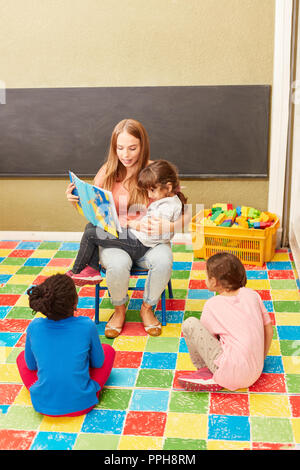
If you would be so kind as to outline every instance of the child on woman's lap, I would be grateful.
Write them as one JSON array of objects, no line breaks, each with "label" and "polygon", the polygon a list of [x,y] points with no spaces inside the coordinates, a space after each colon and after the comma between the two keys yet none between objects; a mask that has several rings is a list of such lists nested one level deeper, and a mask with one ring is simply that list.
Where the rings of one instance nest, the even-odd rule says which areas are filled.
[{"label": "child on woman's lap", "polygon": [[186,375],[179,378],[179,382],[188,390],[205,390],[214,391],[226,388],[233,391],[242,388],[249,388],[259,377],[263,369],[264,361],[272,341],[273,331],[270,317],[258,293],[251,289],[245,287],[247,281],[245,268],[237,257],[228,253],[219,253],[208,259],[206,267],[207,273],[207,288],[219,294],[211,298],[206,302],[200,320],[193,317],[188,318],[183,324],[182,331],[193,363],[198,371]]},{"label": "child on woman's lap", "polygon": [[74,317],[74,311],[77,305],[78,297],[74,283],[70,277],[61,274],[57,274],[46,279],[43,283],[28,290],[29,304],[33,311],[42,313],[47,317],[34,319],[30,324],[27,330],[25,349],[17,358],[17,365],[24,384],[29,389],[34,409],[42,414],[52,416],[77,416],[89,412],[98,402],[99,394],[107,380],[111,371],[115,355],[114,349],[108,345],[101,345],[96,327],[93,321],[87,317]]}]

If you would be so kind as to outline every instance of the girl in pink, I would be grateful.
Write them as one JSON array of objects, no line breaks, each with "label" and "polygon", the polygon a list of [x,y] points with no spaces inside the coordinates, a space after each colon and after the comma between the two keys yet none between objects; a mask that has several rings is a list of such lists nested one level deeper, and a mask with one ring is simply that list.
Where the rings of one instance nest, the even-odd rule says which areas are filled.
[{"label": "girl in pink", "polygon": [[206,265],[208,290],[219,293],[206,302],[200,320],[193,317],[188,318],[183,324],[183,332],[192,362],[198,370],[180,378],[179,382],[188,390],[204,390],[215,391],[224,388],[232,391],[251,386],[261,375],[266,357],[272,340],[273,330],[270,317],[258,293],[251,289],[245,287],[247,280],[244,266],[237,257],[229,253],[219,253],[209,258]]}]

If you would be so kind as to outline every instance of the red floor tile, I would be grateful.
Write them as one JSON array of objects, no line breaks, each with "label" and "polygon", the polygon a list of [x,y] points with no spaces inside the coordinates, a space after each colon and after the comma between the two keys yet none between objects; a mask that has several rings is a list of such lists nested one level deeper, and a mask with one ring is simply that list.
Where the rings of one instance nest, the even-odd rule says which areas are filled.
[{"label": "red floor tile", "polygon": [[140,322],[126,322],[123,327],[121,335],[130,336],[147,336],[147,333],[144,328],[142,323]]},{"label": "red floor tile", "polygon": [[34,438],[35,438],[36,433],[35,431],[13,430],[0,430],[0,450],[29,450]]},{"label": "red floor tile", "polygon": [[206,262],[204,261],[196,261],[192,263],[192,270],[205,270],[206,268]]},{"label": "red floor tile", "polygon": [[37,277],[32,284],[35,285],[39,285],[44,282],[47,278],[48,276],[39,275],[38,277],[37,275]]},{"label": "red floor tile", "polygon": [[190,280],[189,283],[189,289],[207,289],[206,283],[205,280]]},{"label": "red floor tile", "polygon": [[7,295],[0,295],[0,305],[3,306],[11,306],[15,305],[15,304],[20,297],[20,295],[9,294]]},{"label": "red floor tile", "polygon": [[[185,300],[177,299],[166,299],[166,309],[168,310],[177,311],[181,311],[185,310]],[[161,310],[161,300],[160,300],[157,306],[157,310]]]},{"label": "red floor tile", "polygon": [[123,435],[155,436],[163,436],[166,423],[167,413],[157,412],[141,412],[129,411],[127,415],[123,433]]},{"label": "red floor tile", "polygon": [[256,291],[260,296],[262,300],[272,300],[271,298],[270,291],[268,290],[256,290],[255,288]]},{"label": "red floor tile", "polygon": [[25,347],[26,337],[26,333],[24,333],[19,339],[15,346],[16,347]]},{"label": "red floor tile", "polygon": [[293,417],[300,417],[300,396],[291,396],[289,397],[292,414]]},{"label": "red floor tile", "polygon": [[94,309],[77,309],[75,312],[74,316],[84,316],[88,317],[93,320],[94,320],[94,317],[95,313]]},{"label": "red floor tile", "polygon": [[55,258],[54,258],[48,263],[47,267],[52,266],[68,267],[73,263],[73,259]]},{"label": "red floor tile", "polygon": [[295,448],[295,446],[294,444],[274,443],[267,443],[257,442],[253,442],[253,450],[290,450]]},{"label": "red floor tile", "polygon": [[113,367],[116,368],[137,368],[140,366],[142,359],[143,354],[142,352],[122,351],[116,351],[116,354]]},{"label": "red floor tile", "polygon": [[281,393],[286,393],[286,387],[285,383],[284,374],[263,373],[257,381],[253,385],[249,387],[249,391],[254,392],[265,392],[270,393],[274,392]]},{"label": "red floor tile", "polygon": [[140,291],[134,290],[136,291],[133,291],[131,298],[134,299],[139,299],[143,298],[144,292],[145,291]]},{"label": "red floor tile", "polygon": [[269,270],[268,273],[269,279],[294,279],[294,272],[291,270]]},{"label": "red floor tile", "polygon": [[31,320],[23,319],[3,319],[5,320],[0,320],[0,331],[3,332],[24,332],[27,328]]},{"label": "red floor tile", "polygon": [[[87,286],[89,285],[82,287],[79,292],[79,296],[82,297],[94,297],[95,295],[95,286]],[[105,291],[101,290],[100,291],[99,297],[104,297],[105,293]]]},{"label": "red floor tile", "polygon": [[192,371],[188,370],[190,371],[179,370],[181,371],[175,370],[174,378],[173,383],[173,388],[177,390],[185,390],[183,386],[178,382],[178,378],[185,375],[190,373]]},{"label": "red floor tile", "polygon": [[0,249],[14,249],[19,243],[19,241],[1,241],[0,244]]},{"label": "red floor tile", "polygon": [[210,414],[231,415],[238,415],[249,416],[249,399],[248,395],[236,393],[237,394],[223,393],[215,393],[211,394],[210,405]]},{"label": "red floor tile", "polygon": [[29,257],[33,254],[35,250],[14,250],[7,256],[10,257],[18,257],[27,258]]},{"label": "red floor tile", "polygon": [[0,404],[3,405],[9,405],[13,403],[20,390],[22,387],[22,385],[16,384],[0,384]]}]

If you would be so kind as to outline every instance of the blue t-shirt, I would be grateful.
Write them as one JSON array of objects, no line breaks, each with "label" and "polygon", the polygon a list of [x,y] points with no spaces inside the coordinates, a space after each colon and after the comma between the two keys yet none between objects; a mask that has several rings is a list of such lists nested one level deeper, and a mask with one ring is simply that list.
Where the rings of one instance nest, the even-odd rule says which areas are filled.
[{"label": "blue t-shirt", "polygon": [[30,393],[33,406],[35,410],[47,415],[62,415],[84,410],[98,403],[98,399],[96,395],[100,388],[99,384],[90,378],[89,367],[100,368],[104,361],[104,354],[96,326],[90,318],[81,316],[77,317],[72,316],[62,320],[54,321],[47,318],[36,318],[28,325],[25,348],[25,360],[29,370],[37,370],[38,380],[30,388]]}]

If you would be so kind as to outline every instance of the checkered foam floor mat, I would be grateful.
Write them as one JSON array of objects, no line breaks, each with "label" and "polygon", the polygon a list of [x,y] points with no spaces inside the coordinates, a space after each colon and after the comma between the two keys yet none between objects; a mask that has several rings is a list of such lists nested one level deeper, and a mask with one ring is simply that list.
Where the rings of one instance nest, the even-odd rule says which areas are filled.
[{"label": "checkered foam floor mat", "polygon": [[[139,313],[142,292],[131,292],[127,315],[127,322],[121,336],[112,341],[104,337],[104,325],[113,311],[106,291],[101,300],[99,334],[102,342],[112,344],[117,352],[113,370],[98,405],[87,415],[74,418],[49,418],[36,413],[31,404],[29,393],[21,382],[15,362],[17,354],[24,348],[26,329],[33,318],[25,292],[31,285],[40,283],[48,276],[57,272],[66,272],[71,266],[79,244],[72,242],[48,241],[2,241],[0,245],[0,357],[0,449],[45,449],[49,450],[82,449],[129,450],[136,449],[160,450],[243,449],[292,449],[300,447],[300,312],[299,281],[289,250],[278,250],[272,262],[261,268],[247,266],[248,286],[258,291],[271,315],[274,331],[273,341],[260,379],[249,388],[233,392],[203,393],[187,392],[179,389],[178,376],[184,371],[194,370],[181,331],[182,321],[189,316],[200,317],[204,303],[211,294],[205,287],[205,261],[193,258],[192,246],[173,244],[174,262],[172,280],[175,299],[167,299],[168,323],[163,329],[162,336],[155,338],[147,336],[140,322]],[[82,287],[79,291],[78,314],[94,317],[94,287]],[[131,279],[131,283],[144,283],[143,278]],[[157,305],[157,317],[161,317],[160,305]]]}]

